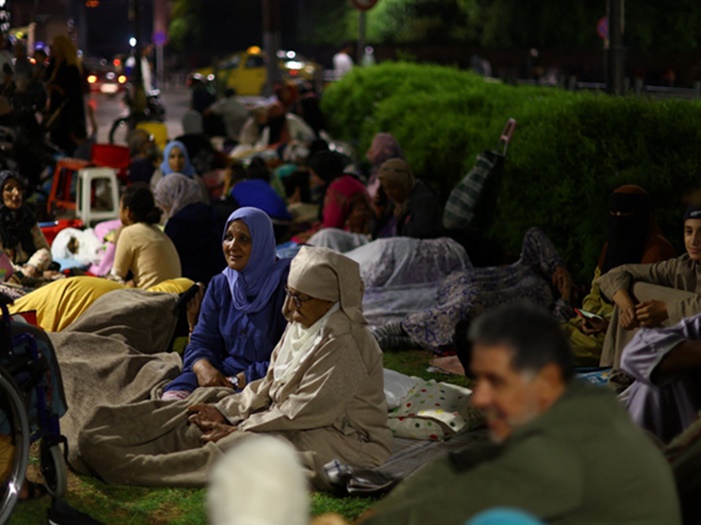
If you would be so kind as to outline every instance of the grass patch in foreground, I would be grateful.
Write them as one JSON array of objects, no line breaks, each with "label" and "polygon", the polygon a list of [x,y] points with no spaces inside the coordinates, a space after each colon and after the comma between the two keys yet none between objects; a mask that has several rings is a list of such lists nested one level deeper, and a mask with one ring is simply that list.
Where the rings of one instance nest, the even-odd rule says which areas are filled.
[{"label": "grass patch in foreground", "polygon": [[428,350],[403,350],[394,352],[385,352],[383,355],[383,364],[385,368],[397,371],[410,376],[415,376],[427,380],[433,379],[439,382],[445,382],[465,387],[471,387],[471,381],[464,376],[432,372],[428,372],[429,362],[434,356],[433,352]]},{"label": "grass patch in foreground", "polygon": [[[205,489],[185,489],[138,487],[106,484],[90,476],[80,476],[68,472],[68,492],[65,499],[69,505],[108,525],[207,525]],[[469,386],[466,377],[425,372],[433,353],[423,350],[410,350],[384,354],[384,366],[408,375]],[[371,498],[349,497],[338,497],[322,493],[313,493],[311,501],[311,511],[314,516],[332,511],[351,521],[359,516],[377,500]],[[8,525],[36,525],[46,522],[46,512],[50,505],[50,497],[45,497],[39,500],[18,504]],[[33,480],[39,480],[36,450],[35,446],[28,476]]]},{"label": "grass patch in foreground", "polygon": [[[152,525],[182,525],[207,523],[204,503],[205,489],[185,489],[138,487],[115,485],[108,485],[94,478],[86,476],[77,476],[69,471],[68,478],[69,482],[66,502],[77,510],[81,511],[106,524]],[[35,525],[45,522],[46,512],[50,505],[50,498],[46,497],[39,500],[18,504],[8,525]],[[30,472],[30,478],[36,479]]]}]

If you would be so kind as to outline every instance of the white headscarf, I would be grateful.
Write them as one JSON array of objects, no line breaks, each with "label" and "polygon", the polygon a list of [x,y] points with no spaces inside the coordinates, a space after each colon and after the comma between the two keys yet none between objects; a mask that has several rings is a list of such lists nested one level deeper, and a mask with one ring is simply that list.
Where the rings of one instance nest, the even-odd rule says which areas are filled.
[{"label": "white headscarf", "polygon": [[322,337],[322,331],[329,319],[335,312],[339,310],[339,304],[337,301],[329,310],[329,311],[313,324],[307,328],[297,322],[293,322],[288,326],[283,345],[274,365],[273,372],[274,381],[280,383],[287,383],[299,367],[319,344]]},{"label": "white headscarf", "polygon": [[299,367],[313,352],[321,341],[323,331],[332,315],[340,310],[353,322],[365,323],[362,311],[362,303],[363,287],[358,264],[347,257],[326,248],[303,246],[291,263],[288,284],[297,290],[313,298],[330,301],[334,303],[330,310],[307,329],[297,322],[290,322],[283,337],[281,347],[276,360],[272,363],[274,382],[287,383]]},{"label": "white headscarf", "polygon": [[362,310],[363,284],[360,274],[360,268],[358,263],[346,256],[327,248],[308,246],[303,246],[291,263],[288,284],[297,290],[312,297],[333,302],[340,301],[340,308],[353,322],[366,323]]}]

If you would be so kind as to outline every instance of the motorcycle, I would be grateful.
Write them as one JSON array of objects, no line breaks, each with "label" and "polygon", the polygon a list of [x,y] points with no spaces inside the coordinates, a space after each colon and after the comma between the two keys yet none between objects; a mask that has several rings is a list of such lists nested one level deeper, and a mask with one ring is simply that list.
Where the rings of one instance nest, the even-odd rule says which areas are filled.
[{"label": "motorcycle", "polygon": [[126,143],[126,139],[129,132],[133,131],[139,123],[146,122],[164,122],[166,111],[160,95],[160,90],[153,90],[146,93],[146,99],[142,110],[137,109],[132,96],[133,87],[128,84],[124,98],[125,103],[129,109],[129,113],[125,116],[116,119],[111,126],[109,134],[109,142],[113,144],[116,143]]}]

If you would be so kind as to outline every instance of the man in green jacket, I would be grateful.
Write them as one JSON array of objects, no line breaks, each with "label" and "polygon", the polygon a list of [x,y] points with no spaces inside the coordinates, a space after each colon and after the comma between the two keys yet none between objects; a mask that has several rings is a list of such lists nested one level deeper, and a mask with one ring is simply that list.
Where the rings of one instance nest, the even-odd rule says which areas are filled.
[{"label": "man in green jacket", "polygon": [[470,331],[472,346],[471,368],[476,380],[472,400],[473,404],[484,411],[493,442],[483,447],[470,447],[429,464],[402,483],[385,499],[369,511],[364,523],[389,525],[398,524],[463,525],[467,519],[483,510],[495,507],[511,507],[524,510],[551,524],[599,524],[673,525],[681,523],[678,499],[671,471],[661,453],[643,431],[634,425],[623,408],[608,389],[588,384],[575,378],[573,357],[565,337],[554,320],[534,307],[518,304],[496,309],[475,321]]}]

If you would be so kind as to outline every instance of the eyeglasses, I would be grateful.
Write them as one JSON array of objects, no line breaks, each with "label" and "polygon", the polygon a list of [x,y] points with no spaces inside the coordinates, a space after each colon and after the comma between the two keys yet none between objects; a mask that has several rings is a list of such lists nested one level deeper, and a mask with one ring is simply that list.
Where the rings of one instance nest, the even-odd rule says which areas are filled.
[{"label": "eyeglasses", "polygon": [[4,192],[9,194],[14,192],[15,191],[18,193],[22,194],[24,190],[23,189],[22,187],[18,186],[6,186],[3,190]]},{"label": "eyeglasses", "polygon": [[309,301],[313,299],[312,297],[308,297],[303,299],[299,294],[291,292],[287,286],[285,286],[284,289],[288,297],[290,297],[294,303],[297,309],[301,309],[303,303]]}]

